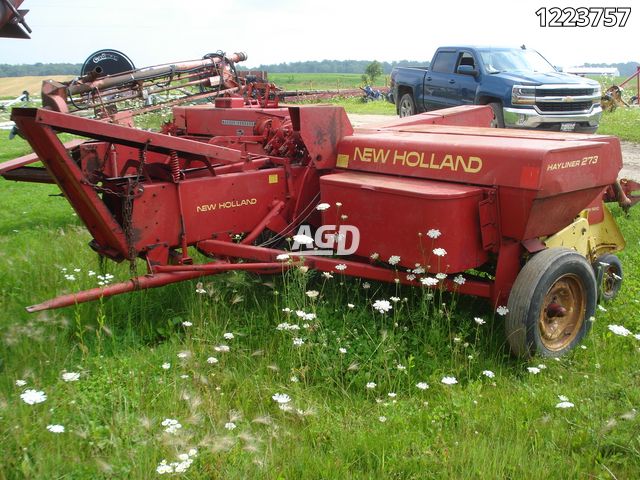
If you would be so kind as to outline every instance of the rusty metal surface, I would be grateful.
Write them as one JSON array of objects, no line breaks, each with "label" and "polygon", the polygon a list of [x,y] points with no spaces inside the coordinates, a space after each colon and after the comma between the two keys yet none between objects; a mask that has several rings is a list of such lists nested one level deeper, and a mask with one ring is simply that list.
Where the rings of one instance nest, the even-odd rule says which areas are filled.
[{"label": "rusty metal surface", "polygon": [[24,19],[29,10],[19,9],[24,0],[0,0],[0,37],[5,37],[19,39],[30,39],[29,35],[32,31]]}]

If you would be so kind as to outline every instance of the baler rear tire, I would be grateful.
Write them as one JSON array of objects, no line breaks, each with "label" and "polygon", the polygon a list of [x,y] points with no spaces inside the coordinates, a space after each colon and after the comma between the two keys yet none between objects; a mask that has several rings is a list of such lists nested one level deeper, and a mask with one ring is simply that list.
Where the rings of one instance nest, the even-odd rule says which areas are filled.
[{"label": "baler rear tire", "polygon": [[607,302],[614,300],[621,288],[624,276],[621,263],[617,256],[613,254],[606,254],[597,258],[593,265],[594,272],[597,280],[598,290],[598,299]]},{"label": "baler rear tire", "polygon": [[415,103],[413,97],[411,93],[406,93],[401,96],[398,105],[398,113],[401,119],[402,118],[414,115],[417,113]]},{"label": "baler rear tire", "polygon": [[571,350],[581,341],[591,328],[591,317],[594,315],[597,301],[597,284],[592,267],[584,257],[572,250],[564,248],[551,248],[534,255],[521,270],[515,281],[508,300],[508,311],[505,324],[507,338],[512,352],[517,356],[529,358],[537,354],[546,357],[558,357]]},{"label": "baler rear tire", "polygon": [[494,115],[494,119],[491,121],[490,126],[492,128],[505,128],[504,118],[503,107],[502,103],[498,102],[493,102],[488,104],[492,108]]}]

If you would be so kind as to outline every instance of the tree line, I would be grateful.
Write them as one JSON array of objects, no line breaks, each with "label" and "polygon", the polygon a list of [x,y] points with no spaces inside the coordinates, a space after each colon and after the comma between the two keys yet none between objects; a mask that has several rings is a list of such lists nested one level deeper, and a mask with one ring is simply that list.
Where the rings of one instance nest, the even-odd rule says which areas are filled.
[{"label": "tree line", "polygon": [[623,63],[614,63],[610,64],[602,63],[586,63],[582,66],[586,67],[603,68],[617,68],[619,72],[622,77],[629,77],[637,71],[637,67],[640,66],[639,62],[627,62]]},{"label": "tree line", "polygon": [[[276,73],[318,73],[361,74],[365,73],[367,68],[372,62],[371,60],[323,60],[321,61],[307,61],[270,64],[263,64],[257,67],[252,67],[251,70],[263,70]],[[34,64],[22,64],[18,65],[0,64],[0,77],[44,76],[63,75],[79,75],[82,64],[64,63],[38,63]],[[589,67],[610,67],[617,68],[623,77],[627,77],[636,72],[639,62],[627,62],[623,63],[587,63],[582,66]],[[429,61],[400,60],[392,62],[378,62],[382,68],[383,74],[389,74],[394,66],[429,66]],[[238,65],[238,69],[248,69],[242,65]]]},{"label": "tree line", "polygon": [[[238,70],[261,70],[276,73],[344,73],[363,74],[372,61],[368,60],[324,60],[322,61],[308,61],[263,65],[248,68],[243,65],[237,65]],[[37,63],[16,65],[6,64],[0,64],[0,77],[44,76],[63,75],[79,75],[83,64],[61,63]],[[385,74],[389,74],[394,66],[420,65],[428,67],[429,61],[416,61],[403,60],[395,62],[379,62]]]},{"label": "tree line", "polygon": [[79,75],[81,70],[82,64],[62,63],[37,63],[35,64],[22,64],[16,65],[4,64],[0,64],[0,77],[12,77],[35,76],[73,75]]},{"label": "tree line", "polygon": [[[262,64],[257,67],[251,68],[253,70],[260,70],[277,73],[327,73],[350,74],[361,74],[365,73],[368,66],[376,60],[323,60],[321,61],[308,61],[292,62],[273,64]],[[378,62],[382,68],[384,74],[389,74],[394,67],[399,66],[429,66],[430,61],[401,60],[390,62]],[[239,65],[238,68],[244,68]]]}]

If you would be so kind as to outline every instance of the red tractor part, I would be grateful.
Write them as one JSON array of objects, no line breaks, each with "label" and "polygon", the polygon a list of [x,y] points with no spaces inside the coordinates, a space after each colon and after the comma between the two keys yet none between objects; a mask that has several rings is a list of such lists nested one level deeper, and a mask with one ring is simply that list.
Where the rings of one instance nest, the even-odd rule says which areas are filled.
[{"label": "red tractor part", "polygon": [[29,35],[32,31],[25,21],[24,16],[27,14],[29,10],[19,9],[24,0],[0,0],[0,37],[3,37],[19,39],[30,39]]},{"label": "red tractor part", "polygon": [[[492,304],[517,311],[507,317],[507,336],[514,353],[557,356],[574,347],[587,332],[597,299],[596,273],[590,264],[623,248],[624,241],[602,201],[603,191],[614,182],[622,165],[619,141],[615,137],[535,132],[486,128],[493,118],[490,107],[470,106],[424,114],[354,131],[341,106],[282,107],[253,105],[238,97],[224,97],[213,106],[175,107],[173,120],[156,133],[44,109],[14,109],[12,117],[93,237],[91,248],[114,261],[143,259],[148,274],[123,283],[67,295],[28,308],[29,312],[58,307],[232,270],[271,273],[297,265],[369,279],[432,288],[435,273],[448,275],[439,285],[449,290],[486,298]],[[329,233],[327,256],[313,250],[286,252],[278,247],[301,228]],[[342,255],[338,233],[343,226],[359,233],[360,243]],[[71,147],[63,145],[56,135],[64,131],[93,139]],[[196,265],[191,254],[194,248],[213,261]],[[287,252],[291,260],[278,260]],[[398,257],[392,266],[385,260]]]}]

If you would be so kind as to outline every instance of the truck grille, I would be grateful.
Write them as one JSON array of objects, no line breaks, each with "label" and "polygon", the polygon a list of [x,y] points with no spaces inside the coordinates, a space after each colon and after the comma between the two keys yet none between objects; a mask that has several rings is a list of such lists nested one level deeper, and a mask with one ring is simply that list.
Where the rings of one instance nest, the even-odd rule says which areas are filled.
[{"label": "truck grille", "polygon": [[536,97],[552,97],[581,96],[594,95],[594,88],[568,88],[546,89],[542,89],[538,88],[536,91]]},{"label": "truck grille", "polygon": [[590,109],[592,105],[592,101],[582,101],[580,102],[536,102],[536,105],[540,112],[571,112],[586,111]]}]

